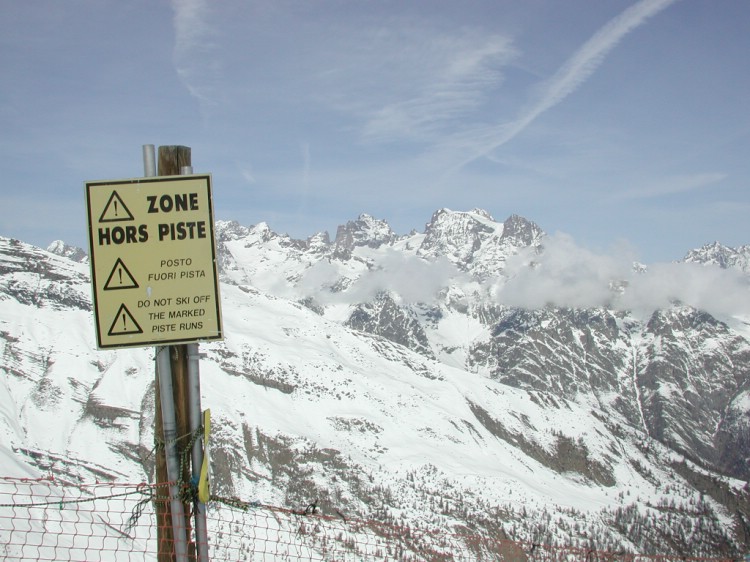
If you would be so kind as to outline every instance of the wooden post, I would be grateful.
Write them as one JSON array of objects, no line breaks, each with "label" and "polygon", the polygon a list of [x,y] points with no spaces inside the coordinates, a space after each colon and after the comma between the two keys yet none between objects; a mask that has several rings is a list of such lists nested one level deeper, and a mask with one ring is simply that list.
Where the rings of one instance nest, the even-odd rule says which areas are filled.
[{"label": "wooden post", "polygon": [[[189,403],[187,375],[188,365],[187,345],[169,346],[172,375],[172,381],[178,437],[183,437],[178,444],[178,450],[189,459],[189,440],[186,436],[190,433],[188,407]],[[158,152],[158,176],[179,175],[182,167],[191,166],[191,147],[178,146],[160,146]],[[172,547],[168,552],[162,552],[162,545],[171,547],[174,543],[173,537],[167,538],[167,534],[172,535],[171,517],[169,513],[169,504],[165,502],[161,507],[166,512],[163,517],[156,516],[160,531],[165,533],[163,538],[159,535],[159,547],[158,562],[173,562],[174,554]],[[157,482],[168,482],[165,457],[163,453],[157,457]],[[185,533],[188,538],[188,558],[195,560],[195,544],[191,540],[192,535],[190,518],[185,516]],[[158,397],[158,380],[157,383],[157,415],[155,420],[157,435],[163,434]],[[184,483],[190,482],[190,462],[184,462],[181,478]],[[162,529],[161,521],[170,522]],[[184,511],[189,514],[189,508]]]},{"label": "wooden post", "polygon": [[175,145],[177,146],[160,146],[158,153],[158,176],[179,175],[182,167],[191,166],[191,151],[190,147]]},{"label": "wooden post", "polygon": [[[174,399],[178,431],[178,436],[185,436],[190,433],[189,416],[188,412],[189,404],[187,379],[188,361],[187,344],[170,346]],[[158,153],[158,176],[180,175],[181,168],[191,166],[191,148],[184,146],[160,146]],[[189,463],[184,463],[182,478],[184,482],[189,482],[191,477]],[[189,441],[186,437],[180,445],[181,449],[187,449]]]}]

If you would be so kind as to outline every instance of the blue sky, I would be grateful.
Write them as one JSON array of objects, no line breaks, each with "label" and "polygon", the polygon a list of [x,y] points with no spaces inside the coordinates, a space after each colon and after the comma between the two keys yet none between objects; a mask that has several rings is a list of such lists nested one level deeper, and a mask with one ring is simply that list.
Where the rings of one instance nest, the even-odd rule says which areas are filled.
[{"label": "blue sky", "polygon": [[602,253],[626,243],[644,263],[679,259],[690,249],[715,240],[731,246],[749,244],[750,181],[750,5],[744,0],[604,0],[370,1],[110,0],[0,0],[0,168],[2,175],[0,234],[44,246],[56,239],[86,247],[84,181],[142,176],[142,144],[191,146],[195,172],[213,174],[216,216],[249,225],[265,220],[275,231],[302,238],[326,229],[333,237],[336,227],[364,212],[387,221],[398,234],[422,229],[435,210],[484,208],[500,221],[515,212],[538,223],[546,232],[569,234],[578,245]]}]

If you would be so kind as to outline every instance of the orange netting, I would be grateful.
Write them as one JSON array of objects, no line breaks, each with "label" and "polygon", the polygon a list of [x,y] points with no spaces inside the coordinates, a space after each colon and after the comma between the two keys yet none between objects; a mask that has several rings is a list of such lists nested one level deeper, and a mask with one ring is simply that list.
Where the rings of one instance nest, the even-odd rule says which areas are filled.
[{"label": "orange netting", "polygon": [[[210,561],[330,560],[341,561],[391,560],[460,561],[590,561],[619,560],[636,562],[682,560],[730,560],[671,556],[648,556],[597,551],[589,549],[532,544],[440,530],[428,531],[364,520],[320,514],[314,505],[299,511],[220,498],[209,502],[207,511],[208,549]],[[98,483],[77,486],[50,478],[24,479],[0,477],[0,559],[17,561],[46,560],[53,561],[170,560],[174,544],[167,531],[159,529],[155,509],[161,504],[169,505],[168,485]],[[191,538],[186,559],[195,560],[196,545]]]}]

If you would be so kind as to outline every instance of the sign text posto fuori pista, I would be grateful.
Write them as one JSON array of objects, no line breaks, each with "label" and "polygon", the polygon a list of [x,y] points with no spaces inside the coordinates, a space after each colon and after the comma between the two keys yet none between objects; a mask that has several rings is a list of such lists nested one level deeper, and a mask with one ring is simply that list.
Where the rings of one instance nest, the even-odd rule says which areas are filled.
[{"label": "sign text posto fuori pista", "polygon": [[86,193],[90,256],[98,348],[162,345],[222,339],[222,331],[210,175],[189,175],[86,182]]}]

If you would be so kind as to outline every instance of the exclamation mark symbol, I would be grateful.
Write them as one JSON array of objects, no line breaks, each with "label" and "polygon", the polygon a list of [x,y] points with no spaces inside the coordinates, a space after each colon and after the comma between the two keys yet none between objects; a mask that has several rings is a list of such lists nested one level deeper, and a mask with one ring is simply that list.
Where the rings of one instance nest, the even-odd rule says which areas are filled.
[{"label": "exclamation mark symbol", "polygon": [[126,304],[122,304],[115,315],[109,330],[108,333],[109,336],[116,336],[132,334],[142,334],[143,332],[136,319],[131,314],[125,305]]},{"label": "exclamation mark symbol", "polygon": [[127,267],[122,261],[119,257],[115,262],[103,290],[112,290],[123,289],[138,288],[139,286]]},{"label": "exclamation mark symbol", "polygon": [[98,221],[103,223],[110,222],[118,222],[136,220],[125,203],[120,197],[116,191],[113,191],[109,197],[100,217]]}]

